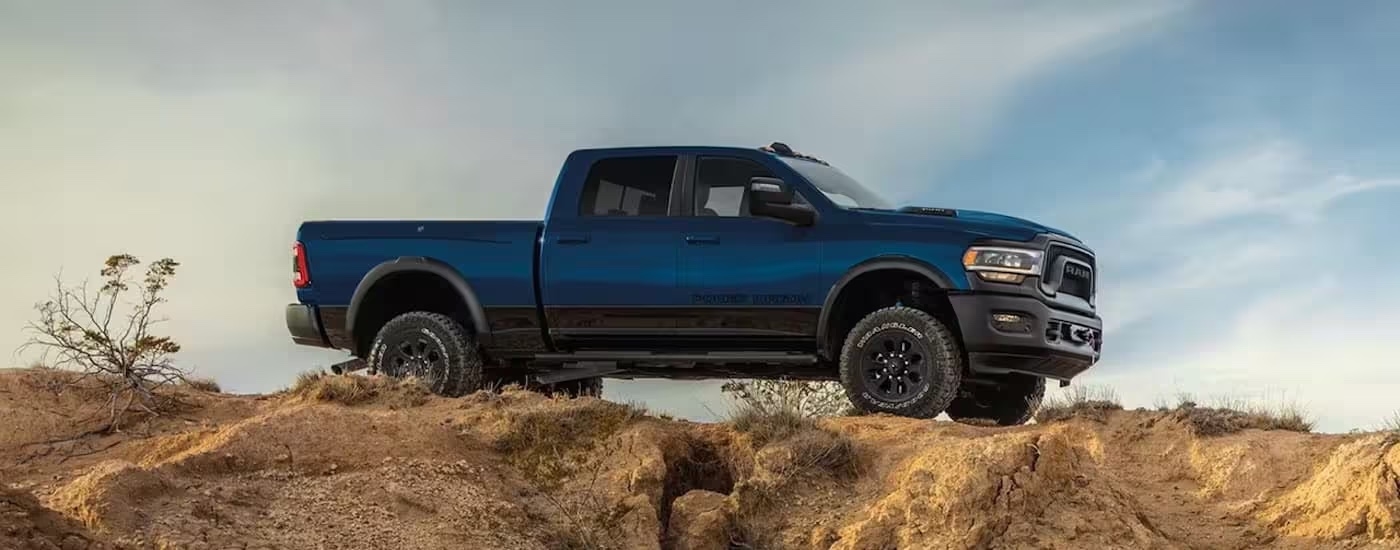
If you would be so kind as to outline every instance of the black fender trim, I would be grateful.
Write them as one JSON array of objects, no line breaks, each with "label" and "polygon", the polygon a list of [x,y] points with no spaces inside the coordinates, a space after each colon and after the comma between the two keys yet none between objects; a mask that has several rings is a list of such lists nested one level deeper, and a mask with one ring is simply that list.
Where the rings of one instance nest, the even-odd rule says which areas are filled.
[{"label": "black fender trim", "polygon": [[927,278],[946,291],[955,288],[951,279],[937,267],[909,256],[880,256],[862,262],[852,267],[835,282],[829,290],[821,310],[817,328],[817,347],[819,354],[828,359],[834,358],[837,350],[827,349],[831,318],[836,300],[847,285],[856,278],[867,273],[883,270],[901,270],[914,272]]},{"label": "black fender trim", "polygon": [[361,305],[375,285],[385,277],[395,274],[409,272],[424,272],[439,276],[449,283],[466,304],[473,326],[469,328],[481,339],[489,336],[490,329],[484,309],[475,292],[462,275],[449,265],[435,258],[415,257],[401,257],[381,263],[367,272],[356,287],[348,309],[345,328],[352,342],[359,343],[354,331]]}]

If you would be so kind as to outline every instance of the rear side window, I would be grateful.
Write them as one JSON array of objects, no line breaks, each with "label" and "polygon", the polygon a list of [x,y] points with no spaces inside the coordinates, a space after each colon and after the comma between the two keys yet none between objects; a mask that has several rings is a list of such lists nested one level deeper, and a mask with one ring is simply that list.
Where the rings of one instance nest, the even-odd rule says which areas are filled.
[{"label": "rear side window", "polygon": [[677,156],[646,156],[642,157],[624,157],[604,159],[594,163],[589,172],[580,201],[580,216],[666,216],[669,211],[670,198]]}]

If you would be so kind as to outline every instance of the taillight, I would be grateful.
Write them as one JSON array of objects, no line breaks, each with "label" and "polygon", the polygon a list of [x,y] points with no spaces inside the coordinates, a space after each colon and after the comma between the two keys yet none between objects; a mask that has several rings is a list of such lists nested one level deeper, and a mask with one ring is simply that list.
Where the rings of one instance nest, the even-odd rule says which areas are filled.
[{"label": "taillight", "polygon": [[304,245],[298,241],[293,246],[294,263],[293,268],[293,283],[296,288],[303,288],[309,285],[310,278]]}]

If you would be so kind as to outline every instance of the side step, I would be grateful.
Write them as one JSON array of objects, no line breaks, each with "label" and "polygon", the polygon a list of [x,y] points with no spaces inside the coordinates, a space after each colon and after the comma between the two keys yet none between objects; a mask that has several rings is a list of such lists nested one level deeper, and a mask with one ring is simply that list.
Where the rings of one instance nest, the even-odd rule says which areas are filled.
[{"label": "side step", "polygon": [[552,384],[610,374],[615,373],[621,370],[615,361],[586,361],[577,363],[567,364],[565,368],[555,370],[533,377],[538,382],[544,384]]},{"label": "side step", "polygon": [[534,356],[534,361],[546,363],[569,363],[599,361],[622,363],[652,363],[757,364],[811,365],[819,362],[815,354],[798,354],[783,352],[707,352],[685,353],[664,353],[621,351],[590,350],[570,353],[538,354]]}]

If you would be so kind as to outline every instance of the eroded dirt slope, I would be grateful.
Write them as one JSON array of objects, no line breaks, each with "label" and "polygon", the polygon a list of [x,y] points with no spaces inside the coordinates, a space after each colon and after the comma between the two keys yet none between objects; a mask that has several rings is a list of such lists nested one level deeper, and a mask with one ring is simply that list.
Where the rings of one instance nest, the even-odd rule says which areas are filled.
[{"label": "eroded dirt slope", "polygon": [[1135,411],[1006,430],[887,417],[850,417],[776,430],[671,421],[597,398],[553,399],[521,390],[448,399],[431,397],[408,385],[379,382],[356,385],[351,399],[343,391],[231,397],[182,389],[187,408],[114,435],[91,435],[68,441],[100,424],[79,388],[63,388],[46,371],[0,371],[0,548],[1092,548],[1400,548],[1400,438],[1388,434],[1322,435],[1250,430],[1218,437],[1198,437],[1174,414]]}]

